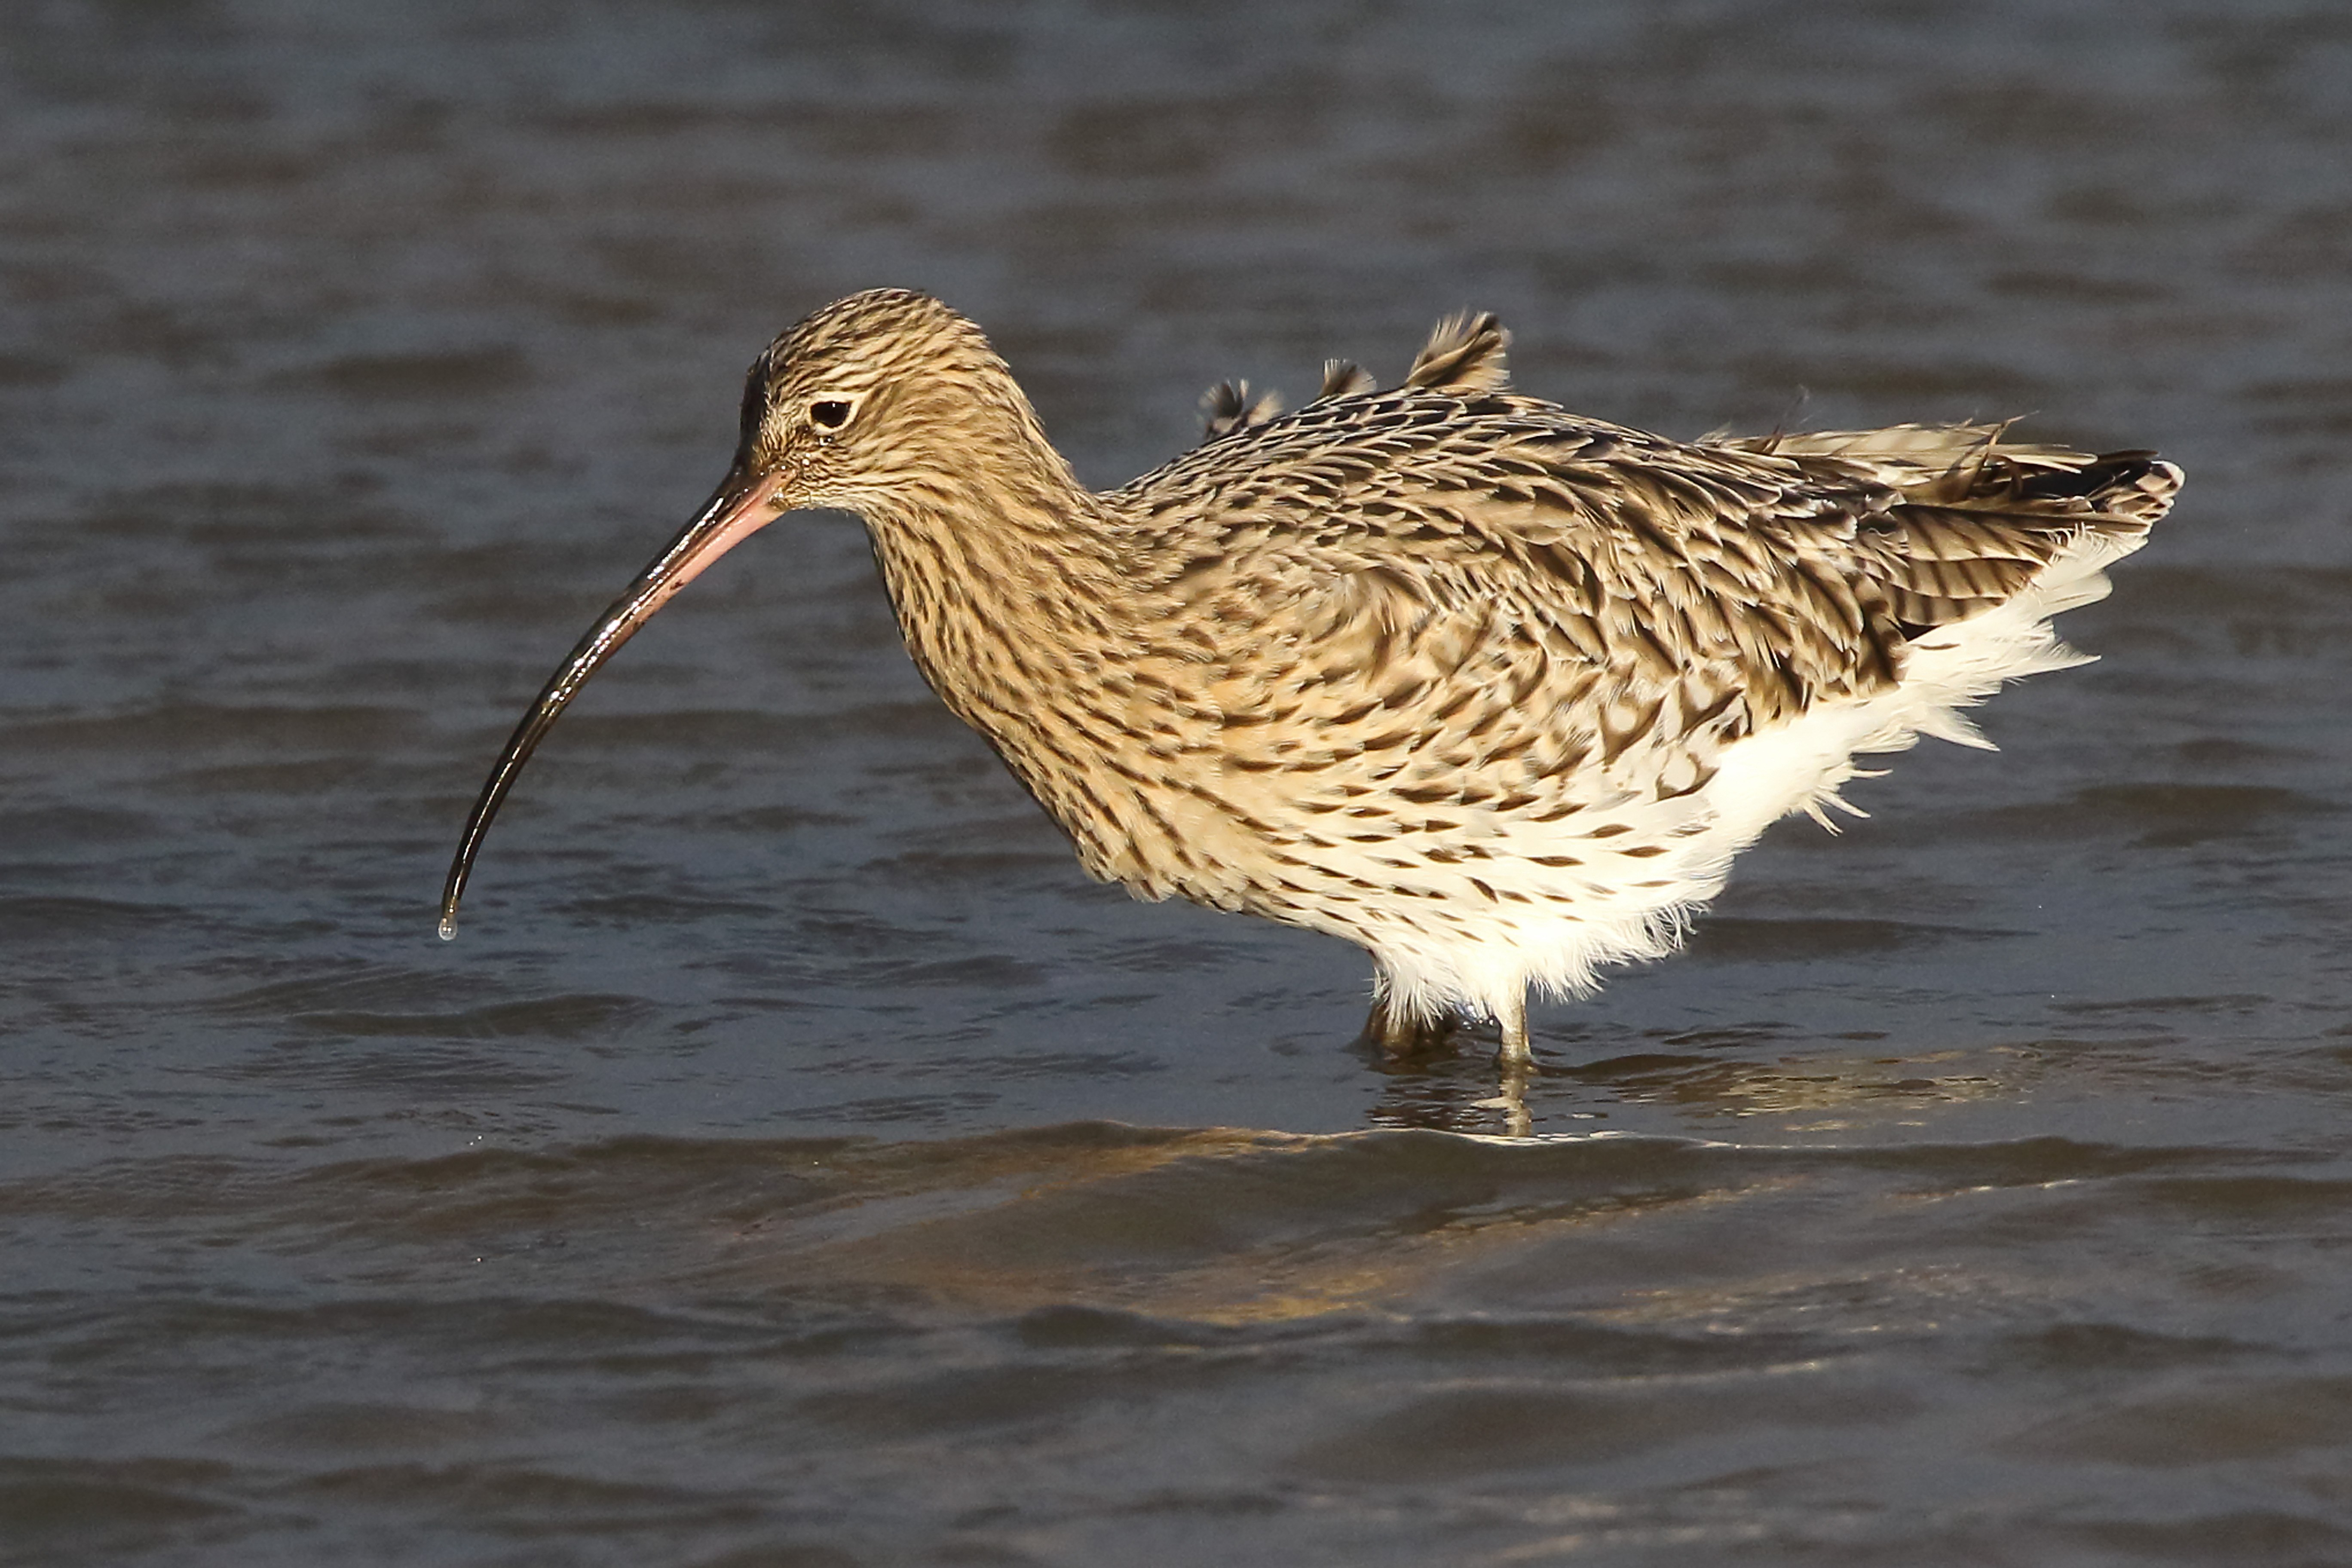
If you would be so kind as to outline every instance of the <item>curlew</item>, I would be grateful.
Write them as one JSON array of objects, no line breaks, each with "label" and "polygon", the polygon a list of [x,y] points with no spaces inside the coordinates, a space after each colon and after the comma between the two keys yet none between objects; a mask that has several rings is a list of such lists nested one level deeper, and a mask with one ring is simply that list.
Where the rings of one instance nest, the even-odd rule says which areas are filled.
[{"label": "curlew", "polygon": [[1370,952],[1375,972],[1367,1037],[1394,1053],[1439,1038],[1466,1016],[1496,1024],[1506,1065],[1528,1065],[1527,996],[1585,992],[1601,965],[1669,952],[1688,916],[1720,889],[1732,857],[1784,814],[1826,815],[1861,755],[1906,749],[1921,734],[1983,745],[1961,712],[2010,679],[2084,662],[2054,637],[2049,617],[2105,595],[2104,566],[2138,547],[2179,486],[2180,471],[2143,451],[2093,455],[2009,440],[2005,426],[1953,425],[1680,442],[1573,414],[1510,387],[1504,331],[1490,314],[1444,321],[1396,387],[1334,361],[1320,396],[1290,414],[1234,384],[1211,394],[1203,443],[1118,490],[1090,492],[1055,449],[1006,365],[973,322],[920,292],[875,289],[826,305],[782,334],[749,370],[736,459],[719,489],[572,652],[509,741],[471,814],[444,892],[445,938],[487,828],[526,760],[586,679],[672,595],[751,533],[797,508],[843,509],[863,518],[909,653],[940,699],[984,739],[1072,841],[1087,871],[1151,900],[1175,896],[1349,939]]}]

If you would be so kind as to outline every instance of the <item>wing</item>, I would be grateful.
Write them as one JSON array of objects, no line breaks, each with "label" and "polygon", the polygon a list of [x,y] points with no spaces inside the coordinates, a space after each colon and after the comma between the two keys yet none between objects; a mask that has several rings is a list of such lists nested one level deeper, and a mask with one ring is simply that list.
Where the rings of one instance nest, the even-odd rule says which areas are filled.
[{"label": "wing", "polygon": [[1631,792],[1664,796],[1698,787],[1722,746],[1832,700],[1869,695],[1901,680],[1909,639],[2004,602],[2086,531],[2136,538],[2164,509],[2178,474],[2142,453],[2097,458],[2052,447],[2003,447],[1998,428],[1934,427],[1685,444],[1588,419],[1507,390],[1499,334],[1484,320],[1447,325],[1402,388],[1330,396],[1191,452],[1112,498],[1131,524],[1138,584],[1166,606],[1154,619],[1162,670],[1189,660],[1234,769],[1288,774],[1284,788],[1337,798],[1376,791],[1523,810]]}]

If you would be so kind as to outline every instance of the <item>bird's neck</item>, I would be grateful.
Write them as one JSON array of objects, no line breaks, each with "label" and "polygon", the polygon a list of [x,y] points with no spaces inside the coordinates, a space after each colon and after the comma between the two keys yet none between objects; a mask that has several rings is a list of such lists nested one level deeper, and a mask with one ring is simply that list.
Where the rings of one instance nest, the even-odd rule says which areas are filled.
[{"label": "bird's neck", "polygon": [[923,675],[949,708],[988,740],[1006,765],[1071,837],[1087,870],[1156,897],[1208,885],[1177,876],[1231,826],[1198,800],[1156,801],[1139,782],[1163,762],[1165,750],[1197,743],[1206,708],[1192,697],[1193,665],[1149,633],[1163,598],[1139,582],[1135,528],[1112,500],[1087,492],[1040,435],[1029,449],[961,466],[960,478],[896,493],[894,510],[866,518],[906,642]]},{"label": "bird's neck", "polygon": [[951,709],[1003,749],[1013,746],[1055,691],[1115,653],[1125,640],[1114,522],[1100,500],[1084,488],[1030,420],[1030,428],[976,442],[919,484],[900,486],[887,503],[867,509],[866,519],[908,647],[925,678]]}]

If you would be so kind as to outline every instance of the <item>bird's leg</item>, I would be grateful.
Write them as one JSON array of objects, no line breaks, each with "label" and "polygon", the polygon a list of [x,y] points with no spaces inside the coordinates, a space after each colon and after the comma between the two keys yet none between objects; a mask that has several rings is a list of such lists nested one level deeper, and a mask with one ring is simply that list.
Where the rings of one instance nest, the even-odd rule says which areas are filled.
[{"label": "bird's leg", "polygon": [[1506,1134],[1516,1137],[1530,1134],[1533,1120],[1527,1105],[1527,1090],[1536,1070],[1527,1029],[1525,999],[1523,992],[1507,1005],[1497,1009],[1495,1017],[1502,1038],[1497,1061],[1497,1095],[1477,1103],[1504,1112]]},{"label": "bird's leg", "polygon": [[1378,1047],[1391,1060],[1423,1054],[1444,1043],[1455,1029],[1455,1020],[1447,1016],[1433,1019],[1395,1005],[1385,994],[1376,998],[1357,1044]]},{"label": "bird's leg", "polygon": [[1496,1020],[1502,1038],[1498,1060],[1504,1068],[1530,1075],[1535,1069],[1526,1021],[1526,1001],[1523,992],[1507,1005],[1496,1010]]}]

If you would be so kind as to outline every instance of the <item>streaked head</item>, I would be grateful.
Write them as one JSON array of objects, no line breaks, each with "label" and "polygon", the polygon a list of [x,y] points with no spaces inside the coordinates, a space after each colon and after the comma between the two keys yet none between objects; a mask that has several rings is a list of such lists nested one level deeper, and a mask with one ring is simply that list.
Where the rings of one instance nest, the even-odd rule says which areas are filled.
[{"label": "streaked head", "polygon": [[831,506],[869,514],[888,511],[904,500],[905,487],[936,480],[940,466],[969,457],[968,445],[996,423],[1012,385],[1008,372],[975,324],[933,298],[907,289],[877,289],[848,296],[811,314],[778,338],[752,365],[746,378],[735,477],[774,479],[771,510]]}]

